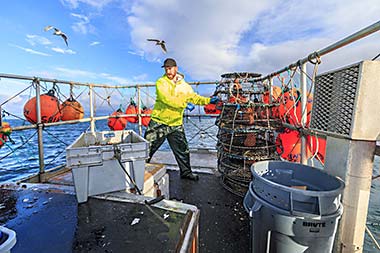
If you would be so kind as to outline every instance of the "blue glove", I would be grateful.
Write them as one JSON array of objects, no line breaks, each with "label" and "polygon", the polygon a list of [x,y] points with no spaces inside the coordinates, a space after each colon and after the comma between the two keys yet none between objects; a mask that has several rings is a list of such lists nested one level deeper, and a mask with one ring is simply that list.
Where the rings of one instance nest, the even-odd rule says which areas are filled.
[{"label": "blue glove", "polygon": [[191,103],[187,103],[187,105],[185,109],[189,110],[190,112],[194,110],[195,106]]},{"label": "blue glove", "polygon": [[220,100],[220,98],[216,96],[212,96],[214,97],[211,97],[210,102],[210,104],[217,104]]}]

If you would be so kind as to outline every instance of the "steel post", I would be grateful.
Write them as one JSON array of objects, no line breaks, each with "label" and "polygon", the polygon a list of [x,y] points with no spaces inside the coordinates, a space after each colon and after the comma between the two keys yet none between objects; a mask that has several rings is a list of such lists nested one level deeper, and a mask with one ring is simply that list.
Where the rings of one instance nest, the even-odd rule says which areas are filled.
[{"label": "steel post", "polygon": [[[306,67],[306,63],[302,63],[304,64],[301,64],[300,83],[301,93],[301,110],[302,114],[301,119],[301,124],[303,128],[306,127],[307,115],[307,80],[306,71],[307,71]],[[307,164],[307,138],[308,137],[303,134],[301,136],[301,163],[303,164]]]},{"label": "steel post", "polygon": [[40,89],[40,83],[38,79],[36,79],[33,81],[36,86],[36,110],[37,124],[38,144],[39,164],[39,182],[44,182],[44,176],[45,170],[44,157],[43,136],[43,125],[41,119],[41,110]]},{"label": "steel post", "polygon": [[141,100],[140,88],[141,87],[137,86],[137,93],[138,99],[137,103],[138,111],[138,119],[139,133],[141,137],[142,134],[142,129],[141,112],[141,103],[140,99]]},{"label": "steel post", "polygon": [[90,131],[93,133],[95,133],[95,125],[94,110],[94,106],[93,102],[94,104],[93,97],[93,87],[91,84],[89,87],[89,95],[90,111]]}]

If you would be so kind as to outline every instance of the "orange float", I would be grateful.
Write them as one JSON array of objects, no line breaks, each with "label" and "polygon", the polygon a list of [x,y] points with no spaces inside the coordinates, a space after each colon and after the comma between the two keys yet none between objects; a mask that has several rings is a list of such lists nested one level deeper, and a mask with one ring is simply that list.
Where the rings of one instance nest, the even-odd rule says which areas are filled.
[{"label": "orange float", "polygon": [[228,102],[231,103],[246,103],[248,102],[248,98],[244,96],[240,95],[234,96],[233,95],[229,98]]},{"label": "orange float", "polygon": [[279,155],[284,159],[294,162],[300,162],[301,156],[301,138],[299,132],[295,130],[285,129],[283,133],[279,133],[276,139],[276,150]]},{"label": "orange float", "polygon": [[[148,126],[151,119],[151,116],[150,115],[148,116],[142,116],[141,121],[143,126],[147,127]],[[146,108],[147,107],[143,108],[142,112],[140,113],[144,114],[152,114],[152,109]]]},{"label": "orange float", "polygon": [[61,108],[61,113],[62,115],[61,120],[64,121],[71,120],[75,120],[82,119],[84,116],[84,110],[81,104],[77,101],[72,97],[72,96],[62,103]]},{"label": "orange float", "polygon": [[[132,99],[131,101],[127,108],[125,113],[128,115],[131,114],[136,114],[138,113],[138,109],[134,101]],[[138,116],[126,116],[125,118],[128,122],[133,123],[137,123],[138,121]]]},{"label": "orange float", "polygon": [[281,119],[285,122],[287,122],[287,118],[289,117],[289,113],[291,109],[295,107],[295,103],[299,102],[298,101],[299,93],[296,89],[292,89],[283,92],[282,96],[279,97],[279,102],[280,104],[278,108],[279,115]]},{"label": "orange float", "polygon": [[[281,87],[276,86],[272,86],[272,102],[276,102],[281,95],[282,91]],[[263,102],[263,103],[268,104],[269,104],[269,91],[265,91],[263,94],[262,98]]]},{"label": "orange float", "polygon": [[313,136],[307,136],[308,150],[309,153],[308,156],[311,157],[315,155],[318,159],[319,160],[324,164],[325,155],[326,151],[326,139],[320,138]]},{"label": "orange float", "polygon": [[111,116],[117,116],[108,119],[108,127],[112,130],[116,131],[117,130],[121,130],[125,129],[126,125],[127,125],[127,121],[125,117],[122,117],[118,116],[123,114],[123,113],[121,109],[118,109],[118,110],[112,113]]},{"label": "orange float", "polygon": [[[302,106],[300,101],[295,107],[290,108],[288,115],[288,122],[293,125],[297,126],[301,126],[302,110]],[[308,127],[310,123],[313,100],[313,98],[310,94],[307,99],[307,106],[306,127]]]},{"label": "orange float", "polygon": [[206,114],[220,114],[221,112],[221,110],[217,108],[223,107],[222,106],[222,102],[217,103],[219,104],[208,104],[204,106],[204,110]]},{"label": "orange float", "polygon": [[[294,162],[300,162],[301,158],[301,137],[299,132],[295,130],[285,129],[284,133],[279,133],[276,139],[276,150],[279,155],[284,159]],[[324,163],[326,144],[326,140],[322,138],[318,138],[314,136],[307,136],[307,142],[306,155],[308,159],[315,155],[322,163]]]},{"label": "orange float", "polygon": [[[60,108],[58,98],[54,96],[54,92],[55,91],[51,90],[47,93],[40,96],[41,119],[41,123],[45,123],[56,122],[60,120],[61,116]],[[34,97],[29,100],[28,100],[24,106],[24,108],[23,112],[25,117],[29,122],[33,124],[37,123],[36,102],[36,97]]]},{"label": "orange float", "polygon": [[4,122],[1,123],[0,134],[0,149],[3,146],[8,139],[8,138],[12,132],[12,130],[9,124],[10,123]]}]

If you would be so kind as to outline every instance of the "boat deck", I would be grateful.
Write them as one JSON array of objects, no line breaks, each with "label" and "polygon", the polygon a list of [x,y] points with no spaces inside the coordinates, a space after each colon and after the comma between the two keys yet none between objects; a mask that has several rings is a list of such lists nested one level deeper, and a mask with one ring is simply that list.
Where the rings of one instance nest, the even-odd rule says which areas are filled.
[{"label": "boat deck", "polygon": [[[178,238],[173,235],[179,235],[178,225],[181,216],[173,213],[170,217],[177,217],[177,223],[173,219],[172,229],[163,231],[159,221],[154,222],[154,217],[146,220],[142,219],[141,226],[131,226],[130,222],[137,213],[150,213],[144,205],[122,204],[113,203],[92,197],[85,203],[78,205],[75,198],[71,172],[51,178],[51,184],[36,184],[4,185],[0,187],[2,208],[0,208],[0,223],[11,229],[15,230],[17,234],[17,243],[12,250],[13,253],[22,252],[126,252],[169,252],[175,249],[175,242]],[[216,153],[207,151],[190,154],[194,168],[200,175],[200,181],[181,180],[171,153],[161,151],[154,157],[153,162],[165,161],[169,175],[170,199],[179,201],[196,206],[200,210],[199,225],[199,252],[249,252],[250,242],[249,237],[249,219],[242,205],[242,199],[230,193],[221,186],[216,169]],[[143,229],[141,233],[137,233],[138,228]],[[163,212],[158,208],[155,212]],[[88,221],[91,216],[92,222]],[[120,235],[129,235],[124,237]]]}]

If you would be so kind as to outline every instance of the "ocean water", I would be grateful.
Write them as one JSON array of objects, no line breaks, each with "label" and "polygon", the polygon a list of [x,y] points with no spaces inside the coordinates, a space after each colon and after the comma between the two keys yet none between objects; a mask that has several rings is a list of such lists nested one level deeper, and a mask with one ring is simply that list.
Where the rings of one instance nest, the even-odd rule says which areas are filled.
[{"label": "ocean water", "polygon": [[[0,184],[9,181],[16,181],[28,175],[37,173],[39,165],[38,156],[37,136],[35,128],[30,130],[18,131],[12,133],[11,137],[15,144],[8,142],[0,149]],[[44,139],[44,153],[46,169],[54,168],[66,162],[65,157],[65,148],[76,140],[82,132],[89,130],[89,123],[77,123],[79,124],[64,125],[45,128],[43,133]],[[214,148],[216,143],[216,136],[218,129],[215,125],[215,118],[189,118],[184,120],[185,129],[190,148],[200,147],[205,148]],[[368,217],[367,222],[369,228],[377,239],[380,242],[380,224],[379,220],[380,214],[380,179],[377,179],[372,182]],[[364,252],[377,252],[375,245],[367,234],[365,240]],[[96,131],[104,131],[108,130],[107,121],[96,121]],[[374,175],[379,175],[380,157],[376,156],[374,163]],[[13,126],[23,125],[21,120],[12,120],[5,120]],[[138,127],[134,124],[129,124],[126,129],[133,130],[138,133]],[[166,142],[162,145],[161,150],[167,150],[170,148]]]}]

